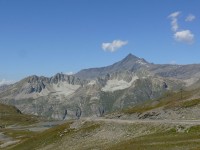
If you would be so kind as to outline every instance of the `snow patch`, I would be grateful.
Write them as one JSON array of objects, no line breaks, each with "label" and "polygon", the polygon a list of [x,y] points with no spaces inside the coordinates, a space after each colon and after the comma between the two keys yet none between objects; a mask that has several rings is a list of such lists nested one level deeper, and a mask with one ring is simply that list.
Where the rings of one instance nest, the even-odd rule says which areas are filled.
[{"label": "snow patch", "polygon": [[148,63],[147,63],[142,60],[137,60],[136,63],[143,65],[147,67],[149,67]]},{"label": "snow patch", "polygon": [[91,80],[88,84],[89,85],[95,85],[96,83],[96,81],[95,80]]},{"label": "snow patch", "polygon": [[[75,91],[81,86],[79,85],[73,85],[66,82],[60,82],[57,84],[52,84],[43,89],[42,90],[40,93],[36,92],[31,93],[27,94],[24,92],[22,92],[16,95],[15,98],[16,100],[30,98],[34,98],[34,99],[42,96],[46,96],[51,93],[53,93],[55,95],[61,95],[68,96],[74,93],[75,93]],[[25,87],[29,85],[27,83],[27,85]]]},{"label": "snow patch", "polygon": [[81,85],[75,85],[69,84],[66,82],[61,82],[57,84],[53,84],[53,89],[60,94],[62,94],[66,96],[68,96],[74,93],[80,86]]},{"label": "snow patch", "polygon": [[199,78],[191,78],[183,81],[186,83],[186,86],[189,86],[193,84],[199,80]]},{"label": "snow patch", "polygon": [[146,65],[148,63],[145,63],[145,62],[141,60],[137,60],[137,64],[138,63],[142,65]]},{"label": "snow patch", "polygon": [[108,80],[106,85],[102,88],[102,91],[107,92],[111,92],[119,90],[122,90],[130,87],[134,81],[138,79],[137,75],[136,77],[135,75],[130,82],[129,82],[122,80],[112,79],[114,80]]}]

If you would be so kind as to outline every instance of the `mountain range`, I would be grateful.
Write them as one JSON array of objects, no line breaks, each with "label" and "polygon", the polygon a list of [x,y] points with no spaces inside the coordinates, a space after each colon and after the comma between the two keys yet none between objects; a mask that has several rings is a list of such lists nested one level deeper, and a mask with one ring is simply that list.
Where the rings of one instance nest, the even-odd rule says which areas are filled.
[{"label": "mountain range", "polygon": [[148,100],[153,100],[158,98],[167,92],[172,91],[178,91],[182,89],[196,88],[200,87],[200,64],[181,65],[163,64],[155,64],[147,62],[145,59],[137,57],[131,54],[130,54],[122,60],[109,66],[97,68],[84,69],[73,75],[68,75],[61,73],[59,73],[50,78],[46,77],[33,75],[11,85],[5,85],[0,87],[0,102],[16,106],[20,111],[24,113],[44,116],[48,118],[61,119],[75,118],[77,109],[82,111],[82,116],[100,116],[100,108],[104,110],[107,113],[137,105]]}]

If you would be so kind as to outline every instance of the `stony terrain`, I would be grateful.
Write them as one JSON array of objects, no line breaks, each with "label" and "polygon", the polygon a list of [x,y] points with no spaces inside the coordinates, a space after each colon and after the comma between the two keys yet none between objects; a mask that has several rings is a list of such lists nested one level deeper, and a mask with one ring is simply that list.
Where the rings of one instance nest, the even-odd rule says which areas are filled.
[{"label": "stony terrain", "polygon": [[200,121],[183,121],[179,122],[178,120],[174,121],[166,120],[167,121],[137,120],[130,120],[108,119],[98,119],[84,118],[80,120],[72,120],[65,123],[61,125],[45,131],[31,138],[26,140],[20,144],[15,145],[17,146],[10,147],[10,149],[15,150],[35,149],[44,150],[63,150],[67,149],[72,150],[80,150],[97,149],[101,150],[128,149],[156,149],[167,150],[165,149],[177,150],[182,149],[182,150],[194,148],[198,149],[200,146],[200,137],[198,132],[200,131]]}]

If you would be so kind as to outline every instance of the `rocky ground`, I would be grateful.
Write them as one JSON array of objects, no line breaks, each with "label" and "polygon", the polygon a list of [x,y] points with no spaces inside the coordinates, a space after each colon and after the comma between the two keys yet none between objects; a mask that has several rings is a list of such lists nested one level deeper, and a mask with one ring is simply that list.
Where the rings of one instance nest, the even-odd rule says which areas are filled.
[{"label": "rocky ground", "polygon": [[[159,120],[125,120],[117,119],[95,118],[83,118],[79,120],[74,120],[68,121],[63,124],[47,130],[38,134],[31,138],[26,140],[15,146],[8,148],[15,150],[31,149],[48,150],[63,150],[67,149],[72,150],[84,150],[93,149],[97,150],[108,149],[108,150],[115,149],[133,149],[135,146],[138,149],[171,149],[175,150],[184,149],[191,149],[191,143],[196,148],[200,147],[200,136],[198,132],[200,131],[200,120]],[[189,143],[188,145],[183,144],[184,142]]]}]

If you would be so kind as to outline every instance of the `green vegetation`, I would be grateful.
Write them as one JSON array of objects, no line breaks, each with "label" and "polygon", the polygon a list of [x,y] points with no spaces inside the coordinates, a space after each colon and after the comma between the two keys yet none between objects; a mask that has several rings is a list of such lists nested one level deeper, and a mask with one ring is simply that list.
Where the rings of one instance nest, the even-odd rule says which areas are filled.
[{"label": "green vegetation", "polygon": [[[18,140],[22,141],[26,139],[28,139],[32,137],[37,134],[36,132],[32,132],[28,130],[22,128],[25,126],[33,124],[43,120],[35,116],[31,115],[26,115],[21,113],[20,110],[13,106],[2,104],[0,104],[0,133],[3,133],[5,136],[10,138],[12,142],[13,141]],[[10,128],[6,128],[11,125],[12,125],[16,127],[16,128],[19,127],[19,129]],[[0,143],[1,144],[3,144],[2,140]],[[21,127],[22,129],[20,129]]]},{"label": "green vegetation", "polygon": [[61,137],[59,136],[63,133],[62,132],[66,130],[66,133],[64,134],[69,134],[73,131],[68,129],[70,128],[69,127],[71,123],[68,123],[64,124],[60,126],[53,128],[50,129],[36,135],[31,138],[28,139],[17,145],[10,149],[17,150],[25,150],[29,149],[32,150],[37,149],[42,146],[45,146],[54,142],[57,142]]},{"label": "green vegetation", "polygon": [[134,149],[141,150],[153,150],[157,149],[161,150],[176,149],[190,149],[194,148],[198,149],[199,146],[200,148],[200,133],[199,135],[200,130],[200,126],[195,126],[190,128],[184,132],[177,132],[175,128],[173,128],[170,130],[147,135],[135,138],[125,141],[120,142],[117,144],[112,146],[107,150],[122,150],[120,149],[126,150],[130,150]]},{"label": "green vegetation", "polygon": [[194,126],[188,129],[187,132],[192,133],[200,133],[200,125],[196,126]]},{"label": "green vegetation", "polygon": [[[125,125],[117,124],[113,125],[103,124],[91,122],[84,122],[81,127],[75,128],[70,128],[70,125],[74,122],[68,122],[64,124],[53,128],[52,128],[41,133],[37,134],[30,138],[24,140],[19,144],[9,148],[12,150],[25,150],[29,149],[33,150],[40,149],[54,149],[56,150],[60,148],[57,146],[63,145],[62,149],[69,148],[75,146],[76,148],[74,149],[92,149],[96,148],[105,149],[105,146],[109,150],[130,150],[134,149],[141,150],[153,150],[157,149],[161,150],[176,149],[187,149],[196,148],[200,147],[200,126],[194,126],[189,128],[182,126],[174,127],[160,126],[144,124],[130,124]],[[123,130],[133,137],[129,137],[127,138],[122,136],[116,143],[111,141],[104,142],[101,138],[93,140],[91,137],[92,136],[102,132],[104,130],[109,130],[112,129],[114,134],[119,129]],[[141,130],[142,136],[135,137],[133,136],[137,130]],[[68,139],[74,144],[70,145]],[[144,135],[145,131],[148,133]],[[181,131],[177,130],[181,128]],[[111,129],[106,129],[109,127]],[[79,146],[84,146],[80,148]]]},{"label": "green vegetation", "polygon": [[149,100],[144,103],[143,103],[131,108],[128,108],[121,111],[126,114],[141,113],[158,108],[162,107],[166,109],[168,108],[179,107],[190,107],[195,105],[199,103],[200,103],[200,100],[197,100],[185,102],[183,100],[187,99],[191,97],[195,91],[183,91],[182,93],[180,92],[168,92],[164,94],[161,98],[154,100]]},{"label": "green vegetation", "polygon": [[[5,135],[9,137],[12,137],[14,139],[18,139],[22,140],[30,138],[37,134],[38,133],[26,130],[21,130],[7,129],[3,129],[2,131],[4,134]],[[1,129],[0,131],[1,133]]]},{"label": "green vegetation", "polygon": [[200,104],[200,99],[193,99],[195,100],[186,101],[181,104],[182,107],[186,108],[195,106],[199,104]]},{"label": "green vegetation", "polygon": [[72,122],[67,122],[67,123],[60,125],[45,131],[41,133],[37,134],[31,138],[28,139],[23,141],[23,142],[11,148],[11,150],[28,150],[26,149],[35,150],[41,148],[54,143],[58,143],[62,141],[60,140],[66,136],[70,136],[74,135],[79,132],[82,136],[83,135],[88,132],[92,132],[96,129],[100,127],[100,125],[98,124],[84,123],[82,127],[79,129],[70,128],[70,124],[71,126]]},{"label": "green vegetation", "polygon": [[22,114],[16,107],[3,104],[0,104],[0,126],[4,127],[8,125],[18,124],[22,125],[26,125],[31,124],[38,122],[39,118],[38,118],[35,116]]}]

